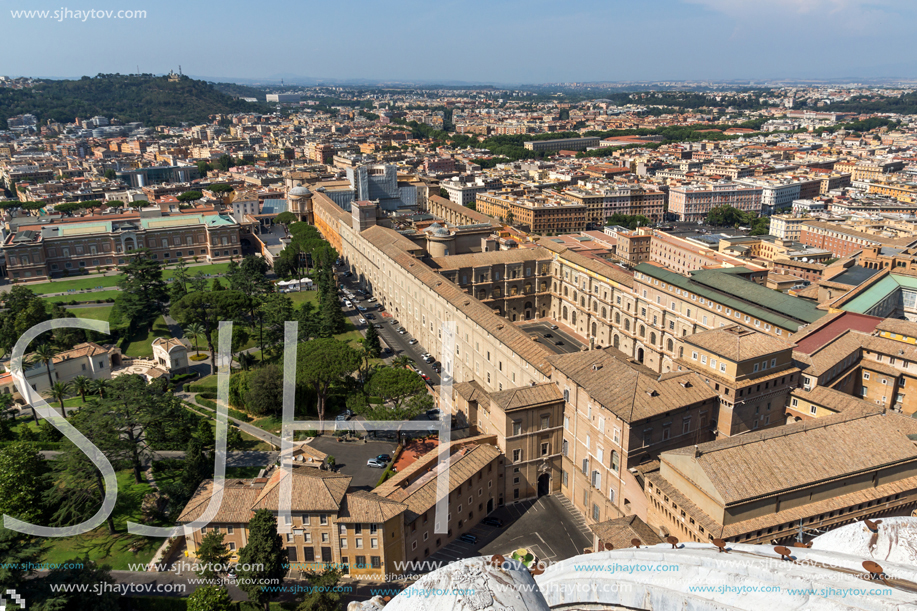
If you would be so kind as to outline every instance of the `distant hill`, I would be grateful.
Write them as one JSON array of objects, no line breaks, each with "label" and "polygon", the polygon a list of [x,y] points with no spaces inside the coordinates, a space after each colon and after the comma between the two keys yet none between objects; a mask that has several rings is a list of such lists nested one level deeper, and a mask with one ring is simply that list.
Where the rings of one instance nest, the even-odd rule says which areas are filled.
[{"label": "distant hill", "polygon": [[182,76],[177,82],[171,82],[169,78],[150,75],[115,75],[82,77],[78,80],[43,80],[28,89],[0,89],[0,129],[6,129],[8,117],[26,113],[34,114],[43,125],[46,121],[71,122],[77,117],[84,119],[98,115],[118,119],[124,122],[142,122],[147,128],[159,125],[177,126],[183,122],[198,123],[206,122],[209,115],[239,112],[271,112],[266,104],[246,102],[218,90],[212,84]]},{"label": "distant hill", "polygon": [[219,91],[233,97],[252,97],[264,102],[267,91],[261,88],[233,83],[221,82],[209,82]]}]

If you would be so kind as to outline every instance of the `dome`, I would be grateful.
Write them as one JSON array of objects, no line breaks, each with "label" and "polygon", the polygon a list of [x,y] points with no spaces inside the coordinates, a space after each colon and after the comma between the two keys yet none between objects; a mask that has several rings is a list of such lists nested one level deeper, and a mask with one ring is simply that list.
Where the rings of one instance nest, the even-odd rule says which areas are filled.
[{"label": "dome", "polygon": [[437,223],[432,223],[427,229],[431,235],[439,237],[450,237],[450,232],[445,228]]},{"label": "dome", "polygon": [[308,197],[312,195],[311,191],[307,188],[303,186],[299,186],[291,189],[288,194],[289,197],[301,198],[302,197]]}]

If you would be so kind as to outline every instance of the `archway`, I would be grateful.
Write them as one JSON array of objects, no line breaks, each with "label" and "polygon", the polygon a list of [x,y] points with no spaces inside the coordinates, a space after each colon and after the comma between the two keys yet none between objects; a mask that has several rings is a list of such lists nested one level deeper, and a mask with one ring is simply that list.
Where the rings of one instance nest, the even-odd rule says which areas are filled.
[{"label": "archway", "polygon": [[620,342],[619,337],[620,336],[616,335],[613,338],[613,347],[617,349],[621,348],[620,347]]},{"label": "archway", "polygon": [[636,359],[638,362],[642,364],[644,360],[644,349],[641,347],[637,349],[636,355]]},{"label": "archway", "polygon": [[488,514],[492,512],[494,508],[494,502],[493,498],[492,498],[488,500],[487,505],[487,512]]},{"label": "archway", "polygon": [[550,490],[550,474],[545,473],[538,476],[538,497],[540,497],[549,494]]}]

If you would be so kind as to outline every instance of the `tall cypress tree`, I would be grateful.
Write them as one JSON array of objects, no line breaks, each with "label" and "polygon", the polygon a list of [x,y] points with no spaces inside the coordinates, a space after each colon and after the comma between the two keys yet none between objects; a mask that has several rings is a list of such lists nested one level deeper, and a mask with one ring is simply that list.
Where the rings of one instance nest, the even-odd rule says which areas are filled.
[{"label": "tall cypress tree", "polygon": [[282,582],[288,571],[288,557],[282,539],[277,530],[277,519],[268,509],[262,509],[257,511],[248,523],[248,544],[240,550],[238,567],[239,587],[247,593],[250,601],[257,605],[262,605],[265,611],[269,611],[269,601],[276,593],[265,590],[265,585],[276,586]]}]

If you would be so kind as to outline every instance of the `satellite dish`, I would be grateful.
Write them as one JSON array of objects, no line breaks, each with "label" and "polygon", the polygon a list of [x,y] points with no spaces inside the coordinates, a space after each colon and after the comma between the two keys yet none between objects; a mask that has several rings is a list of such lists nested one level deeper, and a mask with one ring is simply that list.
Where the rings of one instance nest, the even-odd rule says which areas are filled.
[{"label": "satellite dish", "polygon": [[808,262],[808,258],[805,258],[805,256],[802,260],[802,262]]}]

